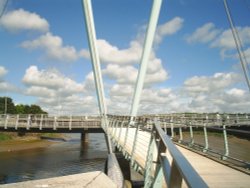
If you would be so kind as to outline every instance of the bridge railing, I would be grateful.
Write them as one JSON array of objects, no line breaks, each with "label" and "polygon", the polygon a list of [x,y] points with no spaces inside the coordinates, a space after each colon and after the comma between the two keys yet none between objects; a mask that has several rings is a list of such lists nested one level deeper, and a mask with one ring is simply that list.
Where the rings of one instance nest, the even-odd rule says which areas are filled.
[{"label": "bridge railing", "polygon": [[[191,148],[213,156],[218,157],[223,160],[227,160],[241,166],[243,165],[244,167],[249,168],[250,162],[246,160],[249,158],[243,154],[245,152],[241,152],[241,148],[234,143],[235,137],[244,138],[250,138],[250,114],[204,114],[182,115],[178,115],[174,115],[160,118],[160,123],[165,133],[170,135],[173,140],[179,143]],[[242,143],[245,141],[241,139]]]},{"label": "bridge railing", "polygon": [[3,114],[1,115],[0,116],[0,128],[3,127],[5,128],[3,129],[14,128],[17,130],[20,128],[25,128],[28,130],[31,128],[36,128],[41,130],[44,128],[52,128],[55,130],[58,128],[65,128],[70,130],[73,128],[100,128],[100,124],[101,120],[99,116],[52,116],[45,114],[15,114],[17,115],[9,114]]},{"label": "bridge railing", "polygon": [[[171,140],[169,136],[165,134],[161,127],[159,122],[155,120],[151,135],[151,136],[147,158],[145,173],[145,187],[162,187],[162,176],[164,176],[164,180],[168,187],[181,187],[184,180],[188,187],[208,187],[204,181],[187,160],[183,155],[176,147]],[[154,157],[155,153],[155,147],[157,152],[157,158]]]},{"label": "bridge railing", "polygon": [[[155,186],[160,187],[165,182],[161,181],[165,178],[166,184],[171,187],[175,186],[179,187],[183,179],[187,185],[194,187],[207,187],[203,181],[184,157],[176,148],[176,147],[164,132],[160,126],[160,122],[155,122],[150,126],[151,122],[146,117],[137,117],[135,120],[125,116],[121,117],[109,116],[109,122],[107,132],[110,136],[112,141],[117,148],[122,152],[126,159],[130,160],[131,166],[137,171],[144,175],[145,183],[144,187],[151,187]],[[167,154],[169,154],[171,158],[166,158]]]}]

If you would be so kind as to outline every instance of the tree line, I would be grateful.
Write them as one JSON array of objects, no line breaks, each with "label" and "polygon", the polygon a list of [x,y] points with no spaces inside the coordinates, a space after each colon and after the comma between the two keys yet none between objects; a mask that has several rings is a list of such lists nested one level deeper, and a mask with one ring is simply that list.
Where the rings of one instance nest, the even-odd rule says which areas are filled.
[{"label": "tree line", "polygon": [[15,105],[12,99],[13,98],[7,97],[0,97],[0,114],[34,114],[49,114],[45,111],[43,111],[41,107],[37,105],[33,104],[30,105],[20,104]]}]

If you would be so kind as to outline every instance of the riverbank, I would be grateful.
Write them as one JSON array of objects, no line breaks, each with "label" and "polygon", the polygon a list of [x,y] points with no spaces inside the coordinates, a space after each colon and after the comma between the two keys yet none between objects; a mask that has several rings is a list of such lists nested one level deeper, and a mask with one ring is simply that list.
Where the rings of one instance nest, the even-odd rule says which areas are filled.
[{"label": "riverbank", "polygon": [[51,138],[51,140],[55,140],[58,139],[62,140],[66,138],[65,137],[63,134],[28,134],[24,136],[11,136],[11,137],[7,134],[5,135],[9,136],[9,139],[4,140],[0,141],[0,152],[12,152],[24,150],[34,149],[39,148],[43,148],[48,147],[57,142],[53,142],[46,139],[41,139],[45,137],[47,138]]},{"label": "riverbank", "polygon": [[50,145],[54,143],[49,141],[43,140],[11,140],[7,141],[4,141],[0,142],[0,152],[13,152],[17,151],[33,149],[38,148],[42,148],[50,146]]}]

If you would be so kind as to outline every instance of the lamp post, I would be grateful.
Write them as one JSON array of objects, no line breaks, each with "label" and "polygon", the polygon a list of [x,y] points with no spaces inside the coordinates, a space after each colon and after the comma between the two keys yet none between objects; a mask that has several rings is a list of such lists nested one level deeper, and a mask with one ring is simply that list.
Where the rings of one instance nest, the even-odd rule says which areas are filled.
[{"label": "lamp post", "polygon": [[5,96],[5,108],[4,113],[6,116],[7,112],[7,96]]}]

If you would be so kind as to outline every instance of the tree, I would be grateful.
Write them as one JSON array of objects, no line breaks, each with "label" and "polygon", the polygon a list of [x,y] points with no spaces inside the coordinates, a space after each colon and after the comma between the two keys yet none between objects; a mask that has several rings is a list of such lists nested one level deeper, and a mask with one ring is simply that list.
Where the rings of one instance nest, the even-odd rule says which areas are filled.
[{"label": "tree", "polygon": [[[5,101],[6,101],[7,107],[7,114],[40,114],[48,114],[48,113],[42,110],[40,106],[33,104],[29,106],[29,105],[20,104],[16,105],[15,106],[12,99],[8,97],[0,97],[0,114],[4,114],[5,112]],[[6,100],[4,99],[6,98]]]},{"label": "tree", "polygon": [[16,107],[16,113],[19,114],[25,114],[25,108],[23,104],[20,104],[16,105],[15,109]]},{"label": "tree", "polygon": [[[0,114],[4,114],[6,112],[8,114],[15,114],[16,112],[15,106],[12,99],[9,97],[0,97]],[[5,105],[6,104],[8,105]]]},{"label": "tree", "polygon": [[42,110],[40,106],[32,104],[30,107],[30,114],[46,114],[44,113],[48,114]]}]

